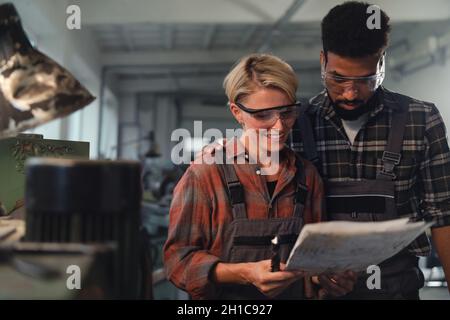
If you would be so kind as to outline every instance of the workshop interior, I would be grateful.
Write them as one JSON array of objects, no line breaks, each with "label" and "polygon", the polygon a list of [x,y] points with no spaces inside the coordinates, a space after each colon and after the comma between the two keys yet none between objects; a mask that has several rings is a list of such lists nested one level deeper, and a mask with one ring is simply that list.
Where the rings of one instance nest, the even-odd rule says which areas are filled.
[{"label": "workshop interior", "polygon": [[[345,1],[331,0],[147,0],[10,0],[0,5],[0,299],[145,299],[168,300],[189,299],[189,295],[167,280],[163,263],[163,248],[169,228],[169,211],[174,189],[190,163],[174,164],[171,155],[178,141],[172,134],[177,129],[184,129],[190,136],[182,141],[191,161],[211,140],[202,133],[211,128],[224,132],[239,127],[227,107],[227,99],[222,85],[223,79],[237,60],[253,52],[270,52],[282,58],[292,66],[299,80],[298,99],[305,102],[323,89],[319,56],[322,49],[320,23],[324,15],[334,6]],[[386,55],[386,76],[383,84],[391,90],[436,103],[446,124],[450,128],[450,0],[379,0],[374,2],[391,16],[392,30]],[[436,253],[433,249],[430,256],[420,258],[419,265],[425,277],[425,284],[420,293],[421,299],[450,300],[444,271]],[[81,269],[82,289],[76,290],[78,282],[67,280]],[[200,133],[196,121],[201,121]]]}]

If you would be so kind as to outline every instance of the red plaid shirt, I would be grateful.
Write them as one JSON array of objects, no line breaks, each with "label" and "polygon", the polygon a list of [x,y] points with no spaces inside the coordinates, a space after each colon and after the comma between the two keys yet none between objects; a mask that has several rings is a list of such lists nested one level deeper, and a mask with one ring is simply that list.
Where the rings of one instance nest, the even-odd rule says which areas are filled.
[{"label": "red plaid shirt", "polygon": [[[209,290],[214,290],[214,284],[210,279],[211,272],[220,259],[224,242],[223,226],[230,223],[233,219],[231,206],[227,192],[227,187],[220,173],[218,166],[203,164],[192,164],[187,170],[175,189],[170,211],[170,220],[168,238],[164,248],[164,262],[168,279],[181,289],[186,291],[195,299],[207,298]],[[270,217],[278,217],[283,218],[292,216],[294,207],[294,198],[296,187],[295,174],[297,169],[295,165],[296,154],[291,150],[286,148],[281,154],[280,175],[272,198],[270,198],[264,176],[257,174],[258,169],[257,165],[249,164],[234,164],[237,175],[244,189],[246,207],[248,219],[266,219]],[[314,166],[307,161],[302,159],[306,177],[306,184],[309,191],[304,212],[304,223],[320,222],[322,218],[323,212],[323,187],[321,179]]]}]

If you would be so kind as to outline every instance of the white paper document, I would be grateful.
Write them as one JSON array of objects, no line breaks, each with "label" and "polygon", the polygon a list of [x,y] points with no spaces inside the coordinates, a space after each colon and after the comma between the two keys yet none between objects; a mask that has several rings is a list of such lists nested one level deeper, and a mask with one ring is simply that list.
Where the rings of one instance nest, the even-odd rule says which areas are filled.
[{"label": "white paper document", "polygon": [[335,221],[311,224],[305,225],[298,238],[287,262],[287,270],[302,270],[316,274],[324,272],[336,272],[348,270],[358,271],[365,271],[369,265],[376,265],[389,258],[403,249],[433,224],[424,222],[409,222],[408,217],[384,222],[359,222]]}]

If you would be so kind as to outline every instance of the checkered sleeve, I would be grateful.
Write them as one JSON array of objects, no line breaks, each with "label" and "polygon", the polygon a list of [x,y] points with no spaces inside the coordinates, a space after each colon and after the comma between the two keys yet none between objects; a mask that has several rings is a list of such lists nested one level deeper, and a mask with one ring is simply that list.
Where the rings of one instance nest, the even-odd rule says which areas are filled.
[{"label": "checkered sleeve", "polygon": [[210,279],[210,273],[219,261],[219,257],[209,254],[207,249],[212,240],[210,232],[211,228],[211,207],[210,200],[202,188],[201,183],[191,168],[189,168],[175,188],[172,202],[170,210],[170,219],[168,237],[164,247],[164,260],[165,270],[169,280],[178,287],[188,292],[193,299],[203,299],[208,298],[215,289],[214,283]]},{"label": "checkered sleeve", "polygon": [[420,164],[420,180],[422,184],[422,192],[421,207],[425,220],[431,220],[435,221],[434,227],[450,226],[450,153],[446,133],[446,128],[443,120],[436,106],[431,104],[426,116],[425,137],[425,149],[423,157]]}]

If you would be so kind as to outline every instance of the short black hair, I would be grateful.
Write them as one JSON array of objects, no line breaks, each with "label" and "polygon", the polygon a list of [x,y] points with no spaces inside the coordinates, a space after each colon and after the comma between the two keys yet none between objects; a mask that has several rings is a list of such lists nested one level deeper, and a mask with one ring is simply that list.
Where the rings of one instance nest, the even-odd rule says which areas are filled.
[{"label": "short black hair", "polygon": [[333,7],[323,19],[321,25],[323,49],[326,54],[329,51],[344,57],[363,57],[379,53],[381,49],[386,48],[388,41],[388,35],[390,31],[389,18],[385,12],[380,9],[380,28],[369,29],[367,26],[367,20],[374,13],[367,13],[367,9],[371,4],[363,2],[353,1],[349,1]]}]

